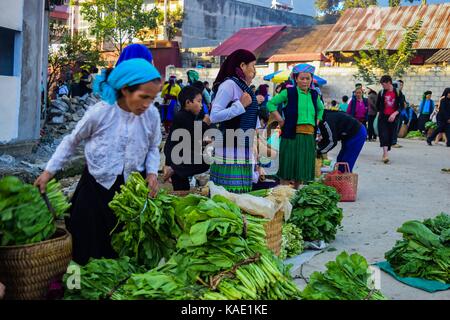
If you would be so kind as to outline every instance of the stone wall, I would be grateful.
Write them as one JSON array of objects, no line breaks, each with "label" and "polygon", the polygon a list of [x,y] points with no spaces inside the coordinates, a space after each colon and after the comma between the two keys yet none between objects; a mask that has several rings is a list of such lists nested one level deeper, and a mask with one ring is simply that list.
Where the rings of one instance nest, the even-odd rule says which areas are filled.
[{"label": "stone wall", "polygon": [[[403,91],[409,103],[417,106],[420,102],[424,91],[429,90],[433,91],[433,99],[437,101],[446,87],[450,87],[450,66],[444,67],[422,66],[413,66],[405,76],[401,78],[404,82],[404,87]],[[352,76],[356,74],[357,69],[352,67],[322,67],[317,69],[317,74],[327,80],[328,84],[322,88],[322,92],[326,101],[330,101],[334,99],[340,102],[343,95],[350,96],[354,88],[354,84],[363,81],[357,80]],[[368,86],[376,90],[381,90],[381,86],[377,84]]]},{"label": "stone wall", "polygon": [[182,45],[185,48],[210,47],[215,47],[228,38],[240,29],[247,27],[257,27],[266,25],[283,25],[302,26],[315,24],[315,19],[310,16],[269,9],[271,8],[241,2],[233,0],[184,0],[184,7],[185,17],[183,23],[182,32],[183,36]]}]

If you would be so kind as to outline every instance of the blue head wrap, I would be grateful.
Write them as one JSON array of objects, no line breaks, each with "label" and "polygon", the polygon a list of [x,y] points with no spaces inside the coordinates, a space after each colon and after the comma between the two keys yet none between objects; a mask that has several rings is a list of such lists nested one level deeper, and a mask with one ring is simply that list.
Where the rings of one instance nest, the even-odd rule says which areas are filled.
[{"label": "blue head wrap", "polygon": [[[299,74],[300,73],[310,73],[312,77],[314,77],[315,69],[315,67],[311,65],[307,64],[297,64],[292,70],[290,77],[291,81],[295,84],[295,75]],[[313,85],[314,80],[311,83],[311,88],[314,88]]]},{"label": "blue head wrap", "polygon": [[132,44],[128,46],[127,46],[122,52],[116,64],[116,66],[127,60],[138,58],[144,59],[151,63],[153,63],[153,57],[151,51],[145,46],[141,44]]},{"label": "blue head wrap", "polygon": [[155,67],[147,61],[143,59],[132,59],[123,62],[119,65],[107,76],[106,70],[103,70],[102,74],[96,77],[93,86],[94,93],[99,94],[101,99],[112,105],[116,102],[118,91],[123,88],[129,86],[146,83],[162,77]]}]

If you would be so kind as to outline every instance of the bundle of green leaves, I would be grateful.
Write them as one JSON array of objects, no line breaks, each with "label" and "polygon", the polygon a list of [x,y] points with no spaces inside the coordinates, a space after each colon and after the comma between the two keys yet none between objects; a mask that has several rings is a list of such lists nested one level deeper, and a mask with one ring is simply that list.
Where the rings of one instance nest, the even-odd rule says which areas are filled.
[{"label": "bundle of green leaves", "polygon": [[280,259],[284,259],[295,256],[301,253],[304,249],[304,244],[301,229],[295,225],[291,223],[284,223],[282,229],[282,242],[280,255]]},{"label": "bundle of green leaves", "polygon": [[437,123],[436,123],[432,121],[429,121],[425,123],[425,128],[426,130],[433,129],[433,130],[437,129]]},{"label": "bundle of green leaves", "polygon": [[408,139],[419,139],[423,138],[423,136],[421,132],[419,131],[410,131],[405,138]]},{"label": "bundle of green leaves", "polygon": [[445,283],[450,283],[450,216],[443,213],[433,219],[428,219],[423,222],[417,221],[409,221],[404,223],[397,231],[403,234],[403,239],[396,242],[395,247],[384,255],[397,274],[403,277],[414,277],[439,281]]},{"label": "bundle of green leaves", "polygon": [[114,233],[112,239],[112,246],[121,258],[127,256],[136,258],[138,264],[145,266],[149,269],[156,267],[162,258],[168,259],[174,251],[176,244],[176,237],[173,235],[179,232],[175,223],[175,210],[173,204],[174,196],[168,195],[165,191],[161,191],[156,198],[152,199],[148,198],[149,191],[145,179],[137,172],[131,174],[126,183],[121,186],[121,192],[116,194],[109,205],[114,212],[118,219],[118,226],[121,225],[122,229]]},{"label": "bundle of green leaves", "polygon": [[130,278],[132,274],[144,272],[144,269],[137,267],[135,262],[127,256],[119,259],[92,259],[84,266],[80,266],[72,261],[68,268],[70,272],[65,274],[63,281],[66,286],[64,296],[64,300],[105,300],[112,299],[118,300],[123,299],[123,284]]},{"label": "bundle of green leaves", "polygon": [[349,256],[346,252],[343,252],[337,256],[336,261],[331,261],[326,264],[327,269],[324,273],[318,272],[314,272],[311,276],[308,284],[301,294],[302,299],[309,300],[385,300],[387,299],[380,291],[376,289],[371,276],[372,274],[365,258],[356,253]]},{"label": "bundle of green leaves", "polygon": [[321,183],[314,182],[297,191],[291,202],[293,206],[292,213],[289,222],[292,223],[302,230],[303,240],[310,241],[323,240],[329,243],[335,239],[336,233],[341,224],[343,217],[342,209],[338,207],[340,197],[335,188],[327,186]]},{"label": "bundle of green leaves", "polygon": [[60,184],[55,180],[51,180],[47,186],[46,192],[51,205],[55,211],[55,216],[50,212],[38,189],[32,185],[24,183],[16,177],[8,176],[0,180],[0,246],[7,246],[32,244],[50,239],[54,234],[56,230],[56,220],[64,216],[64,213],[68,211],[70,205],[61,190]]}]

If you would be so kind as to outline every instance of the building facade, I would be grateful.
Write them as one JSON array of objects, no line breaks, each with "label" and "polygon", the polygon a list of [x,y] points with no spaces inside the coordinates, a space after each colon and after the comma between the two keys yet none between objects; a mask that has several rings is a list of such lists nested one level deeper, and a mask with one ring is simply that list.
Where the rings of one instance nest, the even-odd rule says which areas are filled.
[{"label": "building facade", "polygon": [[0,94],[1,98],[0,103],[0,154],[5,145],[15,144],[19,148],[29,146],[39,138],[40,126],[40,112],[42,88],[46,86],[42,80],[44,75],[43,69],[48,45],[47,19],[45,12],[45,0],[17,0],[15,1],[0,1],[0,51]]}]

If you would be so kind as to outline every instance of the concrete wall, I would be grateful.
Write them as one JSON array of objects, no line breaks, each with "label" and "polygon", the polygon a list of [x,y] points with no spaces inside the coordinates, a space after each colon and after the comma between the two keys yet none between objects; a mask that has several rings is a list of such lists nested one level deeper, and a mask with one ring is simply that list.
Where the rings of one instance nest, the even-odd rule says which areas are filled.
[{"label": "concrete wall", "polygon": [[20,77],[12,77],[0,76],[0,95],[1,99],[0,108],[0,144],[10,141],[18,137],[18,128],[19,110],[18,106],[20,101]]},{"label": "concrete wall", "polygon": [[41,85],[42,73],[42,65],[43,47],[46,42],[43,38],[44,33],[44,8],[45,0],[25,0],[24,13],[23,11],[22,46],[21,88],[21,93],[19,119],[19,130],[18,141],[32,141],[39,138],[40,124]]},{"label": "concrete wall", "polygon": [[273,10],[267,7],[258,6],[233,0],[184,0],[184,5],[185,17],[182,30],[183,38],[182,44],[184,48],[201,47],[215,47],[240,29],[246,27],[256,27],[266,25],[285,25],[302,26],[315,24],[314,18],[309,16],[292,13]]},{"label": "concrete wall", "polygon": [[23,14],[24,0],[16,0],[12,1],[4,0],[0,0],[0,27],[11,29],[18,31],[22,31],[22,24]]},{"label": "concrete wall", "polygon": [[[445,88],[450,86],[450,66],[437,68],[432,66],[420,66],[416,67],[412,67],[406,75],[401,79],[405,82],[403,91],[407,99],[411,104],[418,105],[421,101],[423,92],[430,89],[433,93],[433,99],[437,101]],[[343,95],[350,96],[354,88],[354,84],[362,81],[357,80],[352,76],[357,73],[357,68],[333,67],[322,67],[317,70],[317,74],[327,80],[328,84],[322,88],[322,92],[326,101],[336,100],[340,102]],[[381,90],[381,86],[377,84],[375,85],[369,85],[372,89]]]}]

